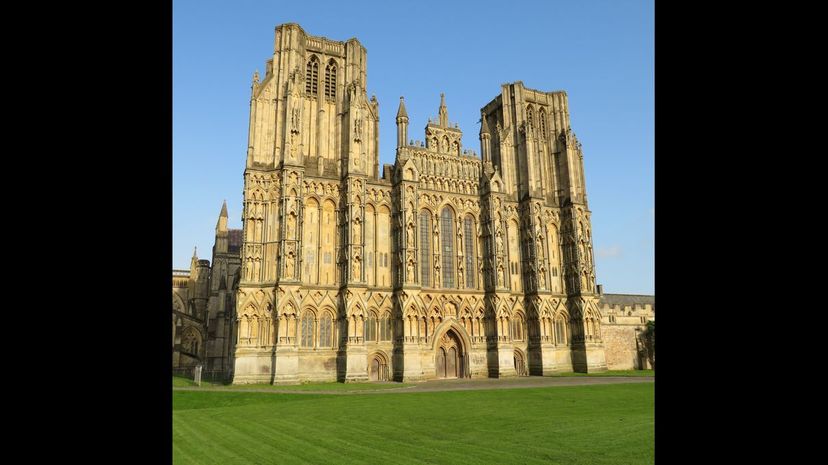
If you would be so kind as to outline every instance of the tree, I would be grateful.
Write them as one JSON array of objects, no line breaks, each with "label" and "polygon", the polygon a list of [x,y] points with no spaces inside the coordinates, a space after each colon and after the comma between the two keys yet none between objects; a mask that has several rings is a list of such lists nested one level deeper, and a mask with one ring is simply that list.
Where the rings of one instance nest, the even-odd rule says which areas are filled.
[{"label": "tree", "polygon": [[645,330],[641,332],[640,336],[646,355],[651,366],[655,371],[655,321],[652,320],[647,322]]}]

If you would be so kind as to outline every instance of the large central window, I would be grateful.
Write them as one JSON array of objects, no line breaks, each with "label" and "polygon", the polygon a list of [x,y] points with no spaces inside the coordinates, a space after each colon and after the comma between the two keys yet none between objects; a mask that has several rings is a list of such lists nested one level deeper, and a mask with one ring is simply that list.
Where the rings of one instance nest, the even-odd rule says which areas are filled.
[{"label": "large central window", "polygon": [[441,214],[441,245],[443,275],[443,288],[454,288],[454,234],[453,213],[449,207],[445,207]]}]

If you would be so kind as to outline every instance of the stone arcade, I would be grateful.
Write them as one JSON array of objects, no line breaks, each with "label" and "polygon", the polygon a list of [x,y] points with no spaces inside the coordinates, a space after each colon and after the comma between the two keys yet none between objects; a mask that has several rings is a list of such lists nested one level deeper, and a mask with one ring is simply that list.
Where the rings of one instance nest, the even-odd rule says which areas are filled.
[{"label": "stone arcade", "polygon": [[296,383],[306,381],[424,380],[437,378],[498,377],[596,371],[646,366],[636,350],[636,331],[654,316],[654,300],[645,296],[628,296],[627,300],[602,295],[595,279],[590,216],[586,194],[582,149],[570,125],[567,94],[562,91],[547,92],[526,88],[520,81],[502,85],[499,93],[481,109],[480,156],[462,146],[462,130],[450,121],[445,96],[441,94],[437,117],[426,124],[423,141],[409,140],[408,117],[402,96],[399,100],[395,164],[379,167],[379,101],[367,95],[366,50],[355,37],[342,43],[310,35],[295,23],[277,26],[274,55],[266,64],[264,77],[254,74],[250,110],[249,140],[244,178],[243,230],[228,230],[226,205],[221,208],[212,265],[194,256],[190,272],[174,272],[173,346],[176,368],[204,362],[206,370],[238,383]]}]

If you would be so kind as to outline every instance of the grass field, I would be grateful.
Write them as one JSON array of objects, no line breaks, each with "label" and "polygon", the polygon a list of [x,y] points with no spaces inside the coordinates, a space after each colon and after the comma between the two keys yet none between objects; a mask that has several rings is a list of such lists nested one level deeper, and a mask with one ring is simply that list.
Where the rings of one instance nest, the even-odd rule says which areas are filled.
[{"label": "grass field", "polygon": [[[407,383],[392,382],[382,383],[377,382],[367,383],[340,383],[336,382],[322,383],[313,383],[289,385],[249,384],[244,384],[236,385],[202,381],[202,388],[220,387],[222,389],[229,389],[242,391],[247,390],[272,390],[277,391],[281,390],[292,391],[357,391],[372,390],[395,389],[413,386],[413,384]],[[197,387],[193,380],[185,377],[173,376],[173,387]]]},{"label": "grass field", "polygon": [[[172,382],[173,387],[195,387],[196,385],[192,378],[188,377],[174,375]],[[223,383],[215,382],[202,381],[201,387],[219,386]]]},{"label": "grass field", "polygon": [[609,371],[590,373],[574,373],[576,372],[559,373],[552,376],[561,376],[576,377],[580,376],[597,377],[630,377],[651,376],[655,376],[654,370],[607,370]]},{"label": "grass field", "polygon": [[173,391],[173,459],[176,464],[474,464],[506,464],[629,465],[654,463],[654,383],[624,384],[468,391],[349,395],[253,393],[246,392]]}]

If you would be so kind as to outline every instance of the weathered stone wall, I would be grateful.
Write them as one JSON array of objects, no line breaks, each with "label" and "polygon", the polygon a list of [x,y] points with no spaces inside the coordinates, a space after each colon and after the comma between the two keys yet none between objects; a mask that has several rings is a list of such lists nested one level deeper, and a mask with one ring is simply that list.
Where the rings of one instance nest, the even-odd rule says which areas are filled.
[{"label": "weathered stone wall", "polygon": [[644,330],[644,326],[632,324],[608,324],[603,327],[603,338],[608,369],[613,370],[622,370],[641,369],[650,368],[641,366],[641,362],[636,341],[637,333],[636,329]]}]

